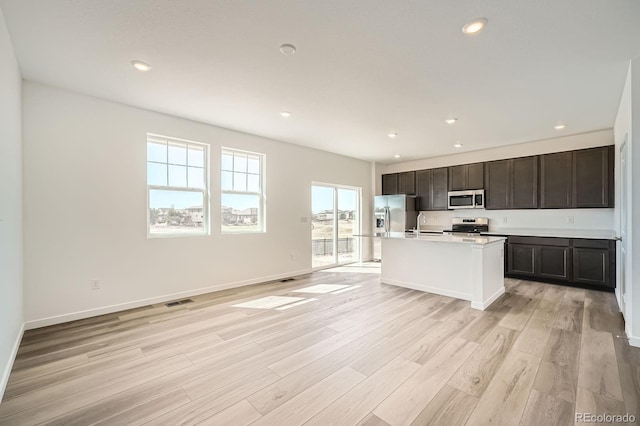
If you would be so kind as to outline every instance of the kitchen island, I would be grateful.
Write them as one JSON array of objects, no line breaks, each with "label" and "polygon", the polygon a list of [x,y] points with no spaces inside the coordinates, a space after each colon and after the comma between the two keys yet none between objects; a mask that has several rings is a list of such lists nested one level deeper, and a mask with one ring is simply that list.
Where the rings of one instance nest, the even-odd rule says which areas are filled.
[{"label": "kitchen island", "polygon": [[504,237],[484,236],[471,237],[451,235],[419,235],[400,233],[388,233],[382,239],[382,248],[381,283],[389,284],[447,296],[470,301],[472,309],[486,310],[504,291]]}]

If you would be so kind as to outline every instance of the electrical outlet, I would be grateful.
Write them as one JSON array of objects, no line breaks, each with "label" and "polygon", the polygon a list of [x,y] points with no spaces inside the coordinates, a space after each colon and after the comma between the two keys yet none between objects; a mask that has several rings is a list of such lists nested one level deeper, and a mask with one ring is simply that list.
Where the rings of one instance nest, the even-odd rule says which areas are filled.
[{"label": "electrical outlet", "polygon": [[308,222],[308,218],[306,217],[301,217],[300,220],[301,223],[306,223]]},{"label": "electrical outlet", "polygon": [[90,281],[91,290],[100,290],[101,286],[100,284],[100,280],[96,279],[94,279]]},{"label": "electrical outlet", "polygon": [[575,220],[574,221],[574,216],[568,216],[568,222],[566,223],[573,224],[574,224]]},{"label": "electrical outlet", "polygon": [[293,252],[291,252],[290,255],[290,261],[295,261],[296,259],[296,254]]}]

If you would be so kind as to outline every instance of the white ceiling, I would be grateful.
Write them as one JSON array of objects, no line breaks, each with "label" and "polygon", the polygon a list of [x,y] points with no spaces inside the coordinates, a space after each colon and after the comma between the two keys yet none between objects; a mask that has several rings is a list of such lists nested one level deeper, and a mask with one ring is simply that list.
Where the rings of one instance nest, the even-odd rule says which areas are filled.
[{"label": "white ceiling", "polygon": [[[630,59],[640,56],[640,1],[636,0],[437,0],[0,0],[24,78],[190,119],[359,158],[387,163],[460,152],[451,146],[459,140],[468,151],[612,127]],[[462,35],[461,27],[478,16],[489,19],[485,31],[473,37]],[[137,72],[129,63],[136,58],[154,66],[149,73]],[[296,55],[282,56],[278,47],[285,42],[297,46]],[[561,133],[552,128],[560,120],[568,125]],[[460,120],[451,127],[443,119],[453,116]],[[278,112],[289,110],[293,115],[285,120]],[[388,132],[398,132],[397,139],[388,139]]]}]

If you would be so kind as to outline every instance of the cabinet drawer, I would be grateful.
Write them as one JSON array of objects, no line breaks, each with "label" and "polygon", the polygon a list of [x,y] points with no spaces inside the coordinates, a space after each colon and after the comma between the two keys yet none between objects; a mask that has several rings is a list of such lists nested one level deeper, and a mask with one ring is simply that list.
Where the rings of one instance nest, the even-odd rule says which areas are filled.
[{"label": "cabinet drawer", "polygon": [[613,242],[609,240],[603,240],[581,239],[573,239],[573,246],[581,248],[593,248],[608,249]]},{"label": "cabinet drawer", "polygon": [[570,247],[570,239],[565,238],[545,237],[537,237],[515,236],[510,236],[508,240],[510,243],[521,244],[538,245],[551,246]]}]

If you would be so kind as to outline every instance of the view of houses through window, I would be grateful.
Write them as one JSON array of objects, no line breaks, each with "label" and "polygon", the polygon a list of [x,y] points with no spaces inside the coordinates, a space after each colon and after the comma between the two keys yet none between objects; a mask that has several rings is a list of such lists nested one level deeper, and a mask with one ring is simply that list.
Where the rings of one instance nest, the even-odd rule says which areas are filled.
[{"label": "view of houses through window", "polygon": [[265,154],[223,148],[221,164],[221,229],[223,233],[252,233],[265,231],[264,208],[265,203],[264,190],[264,170]]},{"label": "view of houses through window", "polygon": [[359,261],[360,254],[358,240],[354,235],[360,233],[360,190],[356,188],[343,187],[321,184],[313,184],[312,192],[312,267],[317,268]]},{"label": "view of houses through window", "polygon": [[207,146],[202,144],[148,134],[147,139],[147,175],[148,197],[148,236],[167,236],[200,235],[207,234],[209,229],[208,218],[208,176],[207,169],[208,161]]}]

